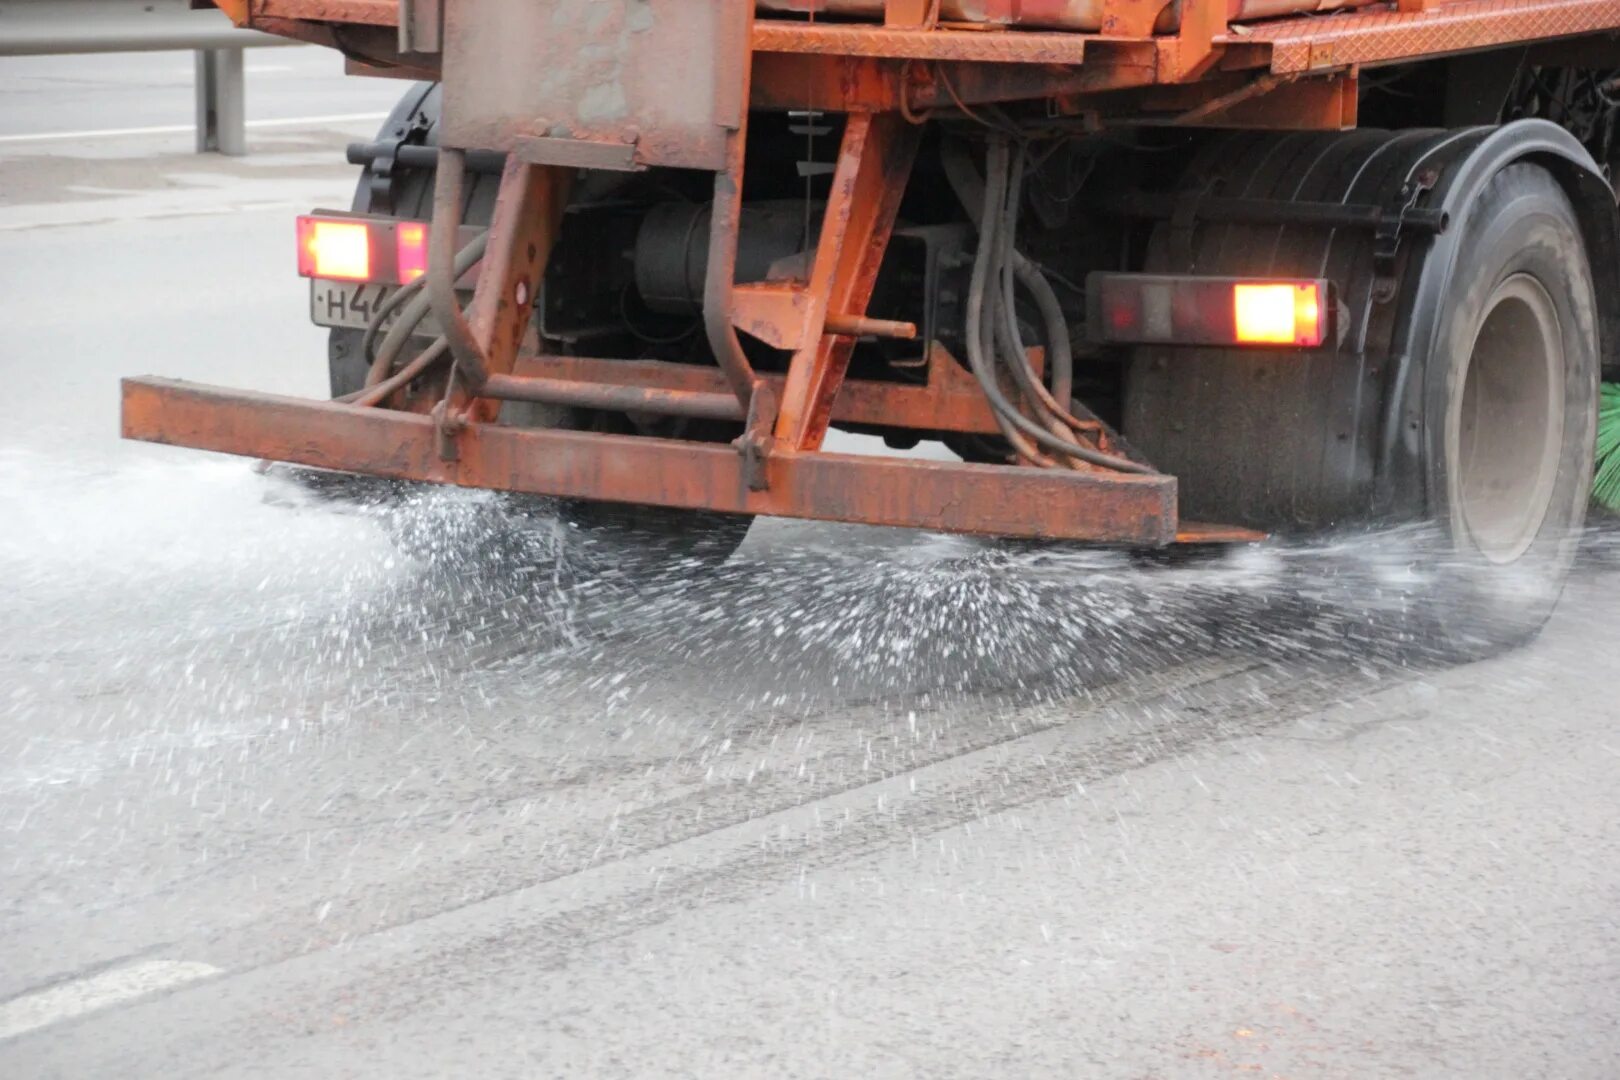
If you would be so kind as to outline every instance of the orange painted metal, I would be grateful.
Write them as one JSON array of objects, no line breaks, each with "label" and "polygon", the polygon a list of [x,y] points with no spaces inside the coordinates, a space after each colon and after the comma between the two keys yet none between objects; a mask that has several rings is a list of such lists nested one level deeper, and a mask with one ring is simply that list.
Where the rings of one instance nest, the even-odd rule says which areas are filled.
[{"label": "orange painted metal", "polygon": [[711,170],[725,167],[728,134],[740,128],[745,108],[753,0],[638,0],[634,3],[606,3],[596,0],[457,0],[444,8],[441,120],[438,135],[441,145],[507,151],[519,150],[542,164],[603,168],[667,166]]},{"label": "orange painted metal", "polygon": [[786,53],[896,59],[1075,65],[1084,62],[1088,37],[1072,33],[997,33],[939,29],[891,29],[866,24],[796,23],[759,19],[754,26],[753,45],[755,53]]},{"label": "orange painted metal", "polygon": [[[1147,84],[1197,83],[1215,69],[1259,66],[1279,74],[1331,71],[1519,43],[1532,43],[1620,29],[1620,5],[1611,0],[1334,0],[1187,0],[1168,6],[1158,0],[1052,0],[1048,4],[1002,0],[947,0],[932,12],[940,21],[913,23],[925,0],[858,0],[845,4],[781,0],[782,9],[850,12],[883,22],[823,22],[763,16],[753,21],[754,107],[886,111],[906,104],[920,109],[943,103],[935,68],[948,67],[959,77],[955,88],[965,101],[1039,100]],[[310,40],[331,41],[328,25],[389,28],[398,22],[395,0],[223,0],[221,6],[253,26]],[[401,63],[399,54],[385,55],[378,39],[357,59],[383,65]],[[1123,61],[1117,49],[1147,48],[1148,60],[1133,52]],[[412,75],[432,76],[432,67],[411,67]],[[360,50],[356,40],[343,41],[346,51]],[[907,82],[921,86],[907,95]]]},{"label": "orange painted metal", "polygon": [[1358,79],[1354,73],[1338,71],[1305,77],[1257,72],[1236,73],[1222,72],[1200,84],[1146,87],[1135,92],[1117,95],[1095,110],[1104,123],[1123,116],[1136,123],[1184,127],[1235,127],[1256,130],[1337,130],[1355,127],[1359,108]]},{"label": "orange painted metal", "polygon": [[937,22],[940,5],[939,0],[884,0],[884,18],[885,26],[891,28],[928,28]]},{"label": "orange painted metal", "polygon": [[520,375],[491,375],[481,392],[485,397],[502,401],[524,401],[625,413],[645,413],[727,420],[742,420],[746,417],[741,402],[727,389],[704,391],[619,385],[609,381],[591,381]]},{"label": "orange painted metal", "polygon": [[[467,317],[490,374],[509,373],[529,325],[534,300],[561,223],[573,177],[572,170],[533,165],[513,157],[504,166],[491,221],[489,242]],[[490,401],[475,402],[464,388],[458,388],[450,406],[456,414],[472,408],[475,419],[493,420],[496,409]]]},{"label": "orange painted metal", "polygon": [[[999,428],[976,380],[941,346],[930,347],[925,384],[853,379],[846,380],[832,403],[831,421],[843,424],[893,427],[921,431],[999,434]],[[615,387],[632,387],[688,394],[715,394],[727,391],[725,379],[716,368],[703,365],[554,356],[520,356],[513,372],[519,376]],[[780,395],[784,377],[777,374],[760,374],[760,378]],[[740,407],[732,417],[741,419]]]},{"label": "orange painted metal", "polygon": [[1281,20],[1249,28],[1246,34],[1223,35],[1216,43],[1270,48],[1269,70],[1284,73],[1336,69],[1448,54],[1522,42],[1542,41],[1620,28],[1620,4],[1613,0],[1454,0],[1417,12],[1371,8],[1330,18]]},{"label": "orange painted metal", "polygon": [[807,338],[811,301],[803,282],[773,282],[767,281],[735,285],[731,295],[731,319],[736,328],[777,348],[797,351]]},{"label": "orange painted metal", "polygon": [[744,461],[733,448],[716,444],[476,423],[461,433],[456,461],[440,459],[433,420],[414,414],[235,390],[145,377],[122,382],[123,434],[129,438],[386,477],[534,494],[993,535],[1161,546],[1176,539],[1176,481],[1164,475],[1125,475],[836,454],[776,452],[765,460],[769,486],[757,491],[746,482]]},{"label": "orange painted metal", "polygon": [[235,0],[234,6],[248,8],[252,18],[277,18],[377,26],[398,26],[398,0],[245,0]]},{"label": "orange painted metal", "polygon": [[1159,28],[1169,6],[1169,0],[1101,0],[1101,11],[1098,29],[1103,35],[1111,37],[1146,37],[1152,35]]},{"label": "orange painted metal", "polygon": [[845,374],[855,338],[826,328],[828,313],[857,317],[864,314],[909,176],[921,131],[893,113],[876,117],[856,112],[848,117],[807,288],[808,310],[803,341],[791,360],[774,432],[779,443],[794,451],[819,447],[829,421],[832,401]]}]

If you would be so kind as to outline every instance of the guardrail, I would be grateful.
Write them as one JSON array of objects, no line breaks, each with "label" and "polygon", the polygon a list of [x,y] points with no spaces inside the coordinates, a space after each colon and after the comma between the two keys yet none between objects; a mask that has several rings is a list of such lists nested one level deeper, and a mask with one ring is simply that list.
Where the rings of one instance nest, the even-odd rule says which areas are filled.
[{"label": "guardrail", "polygon": [[237,27],[217,8],[192,9],[190,0],[0,0],[0,56],[102,53],[141,51],[188,50],[195,51],[197,151],[239,156],[245,153],[243,48],[296,45],[300,43]]}]

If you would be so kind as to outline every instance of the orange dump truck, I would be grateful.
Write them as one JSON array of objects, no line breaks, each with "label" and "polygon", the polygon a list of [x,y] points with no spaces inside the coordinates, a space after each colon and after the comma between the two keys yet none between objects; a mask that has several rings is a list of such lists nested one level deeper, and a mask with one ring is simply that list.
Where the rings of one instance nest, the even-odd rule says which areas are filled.
[{"label": "orange dump truck", "polygon": [[[1556,601],[1586,509],[1599,377],[1620,355],[1620,237],[1610,171],[1620,156],[1620,0],[240,0],[216,0],[238,24],[342,50],[353,72],[412,80],[375,141],[349,148],[362,173],[353,206],[298,219],[298,270],[311,279],[312,318],[330,328],[331,401],[299,400],[155,378],[129,378],[122,389],[126,436],[348,472],[556,497],[579,525],[725,554],[756,514],[1147,547],[1386,523],[1428,523],[1437,567],[1461,587],[1458,635],[1500,642],[1532,633]],[[892,448],[942,440],[961,462],[824,452],[829,426],[882,436]]]}]

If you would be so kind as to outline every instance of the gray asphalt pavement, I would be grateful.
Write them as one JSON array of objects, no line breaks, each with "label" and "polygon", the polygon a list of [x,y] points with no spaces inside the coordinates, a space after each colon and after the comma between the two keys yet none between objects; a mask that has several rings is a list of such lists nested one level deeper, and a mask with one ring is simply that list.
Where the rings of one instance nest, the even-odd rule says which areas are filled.
[{"label": "gray asphalt pavement", "polygon": [[[369,512],[322,504],[236,460],[118,442],[116,377],[151,372],[310,395],[324,390],[324,347],[293,269],[291,214],[346,202],[353,180],[340,149],[370,122],[321,121],[253,130],[248,159],[197,159],[183,134],[0,142],[0,376],[13,404],[0,434],[0,1077],[200,1076],[1558,1077],[1620,1077],[1620,692],[1620,542],[1599,528],[1554,621],[1532,646],[1480,664],[1449,666],[1380,627],[1411,561],[1399,535],[1245,552],[1205,566],[1145,566],[1115,554],[1010,549],[944,538],[771,520],[713,578],[586,576],[561,525],[509,519],[487,499],[448,492]],[[161,123],[145,104],[81,123],[72,93],[0,62],[0,125],[25,102],[63,132]],[[256,77],[257,116],[381,112],[377,87],[333,84],[314,101],[295,69]],[[474,541],[494,530],[518,550],[497,562],[428,564],[397,553],[399,531]],[[115,70],[90,59],[54,61],[77,85]]]}]

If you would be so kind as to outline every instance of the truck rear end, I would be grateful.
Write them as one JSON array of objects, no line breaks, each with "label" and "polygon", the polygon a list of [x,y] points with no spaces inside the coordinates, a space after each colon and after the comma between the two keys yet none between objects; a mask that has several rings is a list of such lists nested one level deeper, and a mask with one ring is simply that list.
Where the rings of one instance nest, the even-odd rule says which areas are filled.
[{"label": "truck rear end", "polygon": [[[1439,630],[1460,643],[1502,643],[1534,632],[1557,597],[1584,516],[1599,375],[1620,341],[1620,243],[1609,171],[1620,151],[1620,4],[1610,0],[1409,0],[1378,4],[1285,0],[1059,0],[1045,4],[930,0],[551,0],[220,0],[237,23],[341,49],[356,72],[414,80],[375,142],[349,148],[362,177],[352,207],[314,211],[297,222],[299,271],[312,280],[312,318],[331,329],[332,400],[316,403],[155,379],[125,380],[125,435],[356,473],[557,497],[584,527],[672,536],[723,555],[755,514],[1147,547],[1254,540],[1268,533],[1422,521],[1436,534],[1434,563],[1469,599]],[[821,449],[830,427],[881,436],[893,448],[939,440],[961,461],[838,454]]]}]

